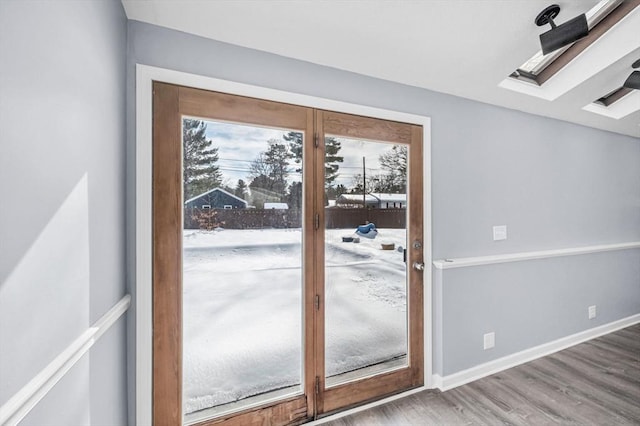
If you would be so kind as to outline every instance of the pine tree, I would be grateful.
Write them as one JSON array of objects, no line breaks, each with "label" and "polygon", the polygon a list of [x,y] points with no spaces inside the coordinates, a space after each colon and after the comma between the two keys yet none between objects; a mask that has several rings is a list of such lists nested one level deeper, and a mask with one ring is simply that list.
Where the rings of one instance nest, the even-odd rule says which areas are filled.
[{"label": "pine tree", "polygon": [[295,163],[301,165],[296,169],[297,173],[302,171],[302,145],[303,135],[302,133],[290,131],[282,136],[285,141],[289,143],[289,149],[291,153],[292,158],[294,159]]},{"label": "pine tree", "polygon": [[222,180],[222,175],[217,164],[219,157],[218,152],[218,148],[212,146],[212,140],[206,138],[206,124],[203,120],[183,119],[183,194],[185,200],[193,197],[215,188],[221,184]]},{"label": "pine tree", "polygon": [[[325,137],[325,188],[331,187],[338,176],[339,164],[344,161],[343,157],[338,155],[341,148],[341,142],[334,137]],[[289,143],[289,147],[292,157],[297,164],[301,164],[295,171],[302,172],[302,152],[303,134],[298,132],[289,132],[283,136],[283,139]]]},{"label": "pine tree", "polygon": [[333,137],[325,137],[325,187],[332,186],[335,180],[338,176],[339,165],[337,163],[343,162],[344,158],[338,155],[341,148],[341,142]]},{"label": "pine tree", "polygon": [[234,191],[234,194],[239,197],[246,200],[248,189],[247,185],[243,179],[239,179],[237,183],[236,187]]},{"label": "pine tree", "polygon": [[284,196],[287,185],[287,180],[289,173],[288,167],[291,155],[286,145],[275,139],[268,140],[269,147],[265,154],[265,162],[269,167],[269,172],[268,176],[274,180],[274,186],[273,190],[280,193]]},{"label": "pine tree", "polygon": [[286,201],[290,209],[302,209],[302,182],[293,182],[290,186]]}]

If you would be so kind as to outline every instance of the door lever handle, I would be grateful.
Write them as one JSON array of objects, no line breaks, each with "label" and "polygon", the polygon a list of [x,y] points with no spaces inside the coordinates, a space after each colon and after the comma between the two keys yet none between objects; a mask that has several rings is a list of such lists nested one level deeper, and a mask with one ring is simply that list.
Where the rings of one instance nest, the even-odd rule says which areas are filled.
[{"label": "door lever handle", "polygon": [[413,268],[418,271],[424,271],[424,268],[425,266],[423,262],[414,262],[413,264]]}]

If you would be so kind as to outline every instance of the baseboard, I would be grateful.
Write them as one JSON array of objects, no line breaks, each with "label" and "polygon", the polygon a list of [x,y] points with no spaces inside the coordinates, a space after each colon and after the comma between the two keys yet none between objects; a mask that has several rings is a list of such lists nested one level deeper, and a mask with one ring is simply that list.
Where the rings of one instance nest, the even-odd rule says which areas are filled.
[{"label": "baseboard", "polygon": [[516,353],[443,377],[436,374],[433,375],[433,383],[435,387],[443,391],[449,390],[482,378],[516,366],[551,354],[592,339],[618,330],[635,324],[640,323],[640,313],[629,317],[571,335],[566,337]]},{"label": "baseboard", "polygon": [[443,390],[443,380],[442,376],[438,375],[439,374],[435,374],[432,376],[432,380],[433,388]]}]

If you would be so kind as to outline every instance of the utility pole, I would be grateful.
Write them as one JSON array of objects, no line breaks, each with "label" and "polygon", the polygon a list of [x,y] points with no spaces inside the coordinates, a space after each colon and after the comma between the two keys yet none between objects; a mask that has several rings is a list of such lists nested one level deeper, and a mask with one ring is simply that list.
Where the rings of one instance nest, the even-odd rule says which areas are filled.
[{"label": "utility pole", "polygon": [[363,208],[367,209],[366,208],[366,161],[364,156],[362,157],[363,169]]},{"label": "utility pole", "polygon": [[365,214],[365,223],[369,223],[369,219],[368,210],[366,204],[366,161],[364,155],[362,159],[363,161],[363,206]]}]

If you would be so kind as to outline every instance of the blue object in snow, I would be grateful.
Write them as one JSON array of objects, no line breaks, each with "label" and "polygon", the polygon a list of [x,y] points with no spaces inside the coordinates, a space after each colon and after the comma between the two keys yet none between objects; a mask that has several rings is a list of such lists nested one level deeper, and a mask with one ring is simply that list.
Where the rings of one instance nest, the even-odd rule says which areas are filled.
[{"label": "blue object in snow", "polygon": [[372,239],[376,237],[378,232],[375,227],[375,223],[366,223],[368,224],[358,226],[355,233],[363,237]]}]

